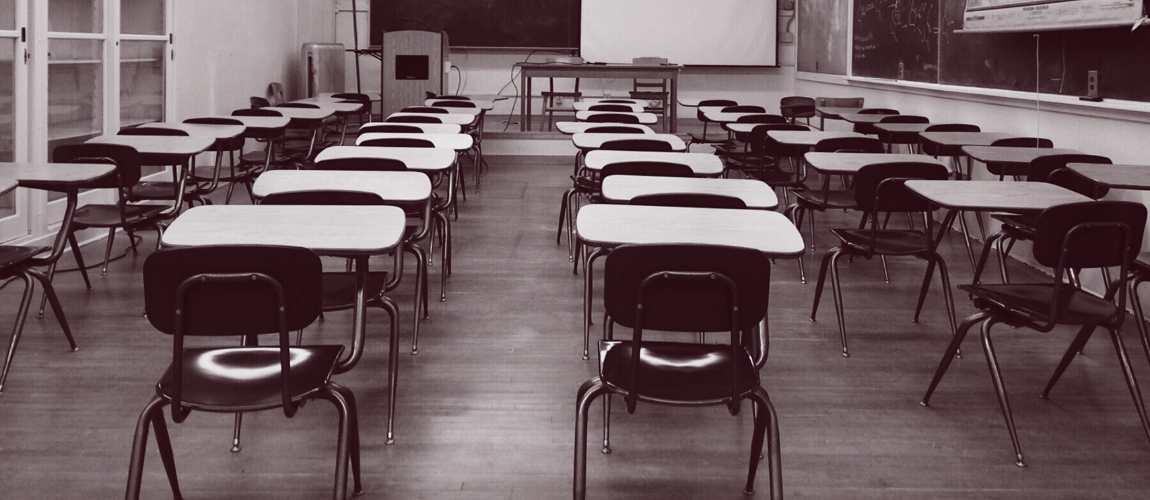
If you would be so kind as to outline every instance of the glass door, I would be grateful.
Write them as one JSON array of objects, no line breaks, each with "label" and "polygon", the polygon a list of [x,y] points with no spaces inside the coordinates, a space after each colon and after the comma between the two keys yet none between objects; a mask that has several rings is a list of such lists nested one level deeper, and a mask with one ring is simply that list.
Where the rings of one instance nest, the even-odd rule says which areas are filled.
[{"label": "glass door", "polygon": [[[27,125],[27,68],[25,60],[27,35],[26,25],[27,7],[25,0],[0,0],[0,163],[27,159]],[[29,233],[27,193],[21,188],[0,195],[0,241],[7,241],[25,236]]]}]

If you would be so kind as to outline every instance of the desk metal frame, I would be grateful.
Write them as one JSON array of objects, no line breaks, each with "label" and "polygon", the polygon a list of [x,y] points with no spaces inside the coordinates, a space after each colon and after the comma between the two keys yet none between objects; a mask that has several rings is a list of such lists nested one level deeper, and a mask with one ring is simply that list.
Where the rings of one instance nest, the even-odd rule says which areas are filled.
[{"label": "desk metal frame", "polygon": [[677,109],[677,79],[682,66],[676,65],[583,64],[540,63],[519,63],[515,65],[520,71],[520,87],[522,94],[520,101],[520,131],[531,130],[531,99],[532,93],[531,78],[610,78],[633,79],[658,79],[669,81],[669,106],[671,107],[669,129],[671,133],[676,133]]}]

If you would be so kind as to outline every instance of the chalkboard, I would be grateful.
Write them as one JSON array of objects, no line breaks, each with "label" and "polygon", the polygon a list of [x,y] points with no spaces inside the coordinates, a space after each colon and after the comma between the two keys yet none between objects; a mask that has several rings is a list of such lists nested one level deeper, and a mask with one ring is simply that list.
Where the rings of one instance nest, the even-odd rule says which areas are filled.
[{"label": "chalkboard", "polygon": [[819,1],[797,1],[798,17],[798,71],[840,75],[847,75],[848,29],[851,0],[823,0]]},{"label": "chalkboard", "polygon": [[965,0],[854,0],[853,75],[871,77],[1032,92],[1039,86],[1042,93],[1075,96],[1086,95],[1087,71],[1099,71],[1099,95],[1105,98],[1150,102],[1150,25],[1132,32],[1124,27],[1041,32],[1037,38],[1031,33],[976,34],[954,32],[961,29]]},{"label": "chalkboard", "polygon": [[498,47],[575,49],[579,48],[580,18],[580,0],[372,0],[370,12],[370,45],[381,46],[383,31],[415,30],[446,31],[450,47]]}]

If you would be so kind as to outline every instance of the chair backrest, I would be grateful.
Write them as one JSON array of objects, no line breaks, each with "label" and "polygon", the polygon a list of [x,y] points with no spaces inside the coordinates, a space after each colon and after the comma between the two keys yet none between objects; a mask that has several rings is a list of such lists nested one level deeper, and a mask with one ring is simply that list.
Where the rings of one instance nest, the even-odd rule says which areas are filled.
[{"label": "chair backrest", "polygon": [[726,113],[766,113],[766,109],[762,106],[752,105],[733,105],[722,108],[721,112]]},{"label": "chair backrest", "polygon": [[815,102],[816,106],[825,107],[831,107],[862,108],[864,104],[864,97],[816,97]]},{"label": "chair backrest", "polygon": [[285,192],[266,195],[259,203],[263,205],[385,205],[384,200],[377,194],[368,192],[356,191],[328,190],[307,191]]},{"label": "chair backrest", "polygon": [[701,108],[706,107],[724,107],[737,106],[738,104],[736,101],[724,99],[707,99],[699,102],[697,112],[697,119],[701,121],[705,120],[704,114]]},{"label": "chair backrest", "polygon": [[829,138],[818,141],[812,149],[815,152],[846,152],[869,153],[881,153],[886,152],[882,142],[876,138],[870,137],[841,137],[839,138]]},{"label": "chair backrest", "polygon": [[407,115],[409,116],[391,116],[386,119],[385,122],[400,123],[443,123],[440,118],[431,116],[422,116],[418,115],[414,116]]},{"label": "chair backrest", "polygon": [[475,108],[479,107],[475,103],[468,100],[441,100],[433,103],[433,107],[446,108]]},{"label": "chair backrest", "polygon": [[281,82],[270,82],[266,90],[266,95],[269,102],[273,105],[280,105],[286,102],[284,87]]},{"label": "chair backrest", "polygon": [[885,117],[880,120],[880,123],[929,123],[929,119],[927,117],[912,115],[891,115]]},{"label": "chair backrest", "polygon": [[282,117],[283,115],[279,111],[267,109],[239,109],[234,111],[230,114],[233,116],[244,116],[267,117]]},{"label": "chair backrest", "polygon": [[1065,168],[1068,163],[1079,163],[1112,164],[1111,160],[1107,157],[1085,154],[1060,154],[1043,156],[1032,160],[1026,170],[1026,180],[1030,182],[1047,182],[1051,173],[1059,169]]},{"label": "chair backrest", "polygon": [[1049,139],[1044,138],[1022,137],[1014,137],[1010,138],[1005,138],[996,140],[991,143],[992,146],[1015,147],[1049,148],[1053,148],[1053,142]]},{"label": "chair backrest", "polygon": [[617,139],[603,142],[599,149],[606,150],[635,151],[666,152],[670,152],[673,150],[671,144],[665,141],[656,139]]},{"label": "chair backrest", "polygon": [[643,130],[637,128],[629,127],[606,125],[598,126],[589,127],[584,130],[584,133],[606,133],[639,134],[646,134]]},{"label": "chair backrest", "polygon": [[1095,200],[1102,199],[1109,191],[1109,187],[1103,184],[1098,183],[1093,180],[1083,176],[1068,168],[1060,168],[1050,173],[1046,182],[1071,190]]},{"label": "chair backrest", "polygon": [[118,189],[122,192],[139,182],[141,175],[139,154],[137,149],[124,145],[86,143],[57,146],[52,152],[52,161],[58,163],[97,163],[112,164],[116,166],[115,175],[110,175],[91,181],[82,187],[89,189],[102,189],[107,188]]},{"label": "chair backrest", "polygon": [[406,164],[402,161],[397,159],[383,158],[339,158],[327,159],[315,162],[314,169],[319,170],[370,171],[403,171],[407,170]]},{"label": "chair backrest", "polygon": [[736,121],[739,123],[751,123],[774,124],[783,124],[787,123],[787,118],[781,115],[765,114],[753,114],[739,117]]},{"label": "chair backrest", "polygon": [[129,127],[118,130],[117,135],[146,136],[188,136],[187,131],[169,128],[149,127]]},{"label": "chair backrest", "polygon": [[414,148],[435,148],[434,142],[426,139],[399,137],[393,137],[391,138],[379,138],[366,140],[358,144],[362,146],[403,147]]},{"label": "chair backrest", "polygon": [[249,98],[250,108],[252,109],[256,109],[270,106],[270,102],[264,97],[253,96]]},{"label": "chair backrest", "polygon": [[452,100],[471,101],[470,97],[466,96],[458,95],[436,95],[432,94],[427,97],[430,99],[432,98],[438,100]]},{"label": "chair backrest", "polygon": [[[250,135],[254,137],[264,137],[271,133],[265,134],[255,133],[253,136],[246,128],[244,133],[230,140],[217,140],[213,147],[217,149],[222,148],[226,150],[233,151],[241,150],[245,145],[246,138]],[[189,124],[220,125],[245,126],[242,121],[230,118],[218,117],[201,117],[185,119],[183,123]]]},{"label": "chair backrest", "polygon": [[780,111],[783,116],[789,118],[807,118],[815,116],[815,109],[816,103],[814,99],[802,96],[789,96],[781,98],[780,103]]},{"label": "chair backrest", "polygon": [[600,170],[600,180],[613,175],[630,175],[676,177],[694,177],[694,172],[688,165],[670,162],[650,161],[629,161],[607,164]]},{"label": "chair backrest", "polygon": [[1138,255],[1141,250],[1147,215],[1147,208],[1139,203],[1120,201],[1094,201],[1059,205],[1046,209],[1038,216],[1033,246],[1034,259],[1041,265],[1057,269],[1078,269],[1123,266]]},{"label": "chair backrest", "polygon": [[341,99],[355,101],[365,106],[365,109],[370,110],[371,104],[371,99],[367,94],[357,93],[334,93],[331,97],[335,99]]},{"label": "chair backrest", "polygon": [[634,104],[634,101],[630,99],[601,99],[597,101],[600,104]]},{"label": "chair backrest", "polygon": [[622,104],[596,104],[588,106],[588,111],[620,112],[632,112],[634,108],[628,105]]},{"label": "chair backrest", "polygon": [[[928,212],[934,210],[938,207],[907,189],[903,183],[908,179],[945,180],[950,176],[948,170],[941,164],[929,162],[889,162],[867,165],[861,168],[854,177],[853,182],[856,204],[865,211],[873,214],[881,212]],[[878,224],[878,217],[873,217],[872,222]]]},{"label": "chair backrest", "polygon": [[738,197],[718,194],[700,193],[665,193],[635,196],[628,203],[633,205],[683,207],[702,208],[735,209],[746,209],[746,203]]},{"label": "chair backrest", "polygon": [[971,124],[957,124],[950,123],[946,124],[933,124],[928,126],[925,130],[927,132],[980,132],[981,130],[979,126]]},{"label": "chair backrest", "polygon": [[359,130],[359,135],[370,133],[423,133],[423,129],[417,126],[383,123],[374,124],[362,126]]},{"label": "chair backrest", "polygon": [[200,117],[198,118],[193,118],[185,119],[182,123],[191,124],[222,125],[244,126],[243,122],[239,120],[223,117]]},{"label": "chair backrest", "polygon": [[897,115],[900,113],[898,111],[893,109],[887,108],[863,108],[857,111],[858,114],[870,114],[893,115]]},{"label": "chair backrest", "polygon": [[427,106],[409,106],[401,109],[401,112],[416,113],[444,114],[448,114],[451,112],[444,108],[439,107]]},{"label": "chair backrest", "polygon": [[610,112],[603,113],[596,113],[588,116],[585,121],[599,123],[618,123],[639,124],[640,121],[638,116],[631,114],[616,113]]}]

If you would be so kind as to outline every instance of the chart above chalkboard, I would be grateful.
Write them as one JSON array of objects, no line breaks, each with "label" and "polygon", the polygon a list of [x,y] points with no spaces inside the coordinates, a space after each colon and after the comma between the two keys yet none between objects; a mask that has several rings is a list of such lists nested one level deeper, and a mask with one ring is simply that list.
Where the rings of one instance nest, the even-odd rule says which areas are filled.
[{"label": "chart above chalkboard", "polygon": [[1032,33],[962,33],[965,0],[853,0],[852,74],[858,76],[932,83],[1076,96],[1087,96],[1087,72],[1096,71],[1099,79],[1098,95],[1103,98],[1150,102],[1150,41],[1150,25],[1132,31],[1130,27],[1061,30]]},{"label": "chart above chalkboard", "polygon": [[415,30],[442,31],[447,33],[450,46],[454,48],[478,47],[483,48],[544,48],[575,51],[579,46],[580,24],[580,0],[371,0],[370,15],[371,22],[370,45],[380,46],[383,31]]}]

